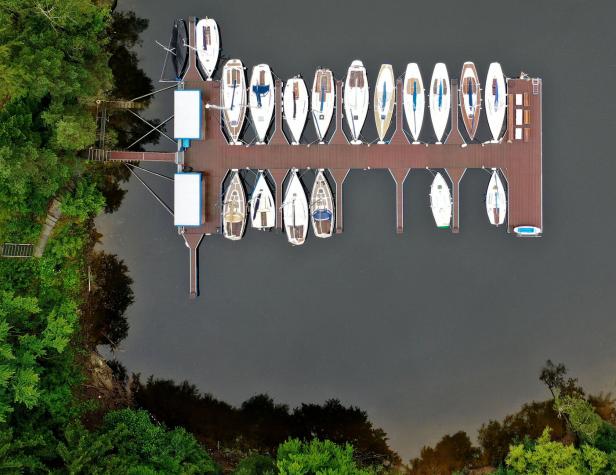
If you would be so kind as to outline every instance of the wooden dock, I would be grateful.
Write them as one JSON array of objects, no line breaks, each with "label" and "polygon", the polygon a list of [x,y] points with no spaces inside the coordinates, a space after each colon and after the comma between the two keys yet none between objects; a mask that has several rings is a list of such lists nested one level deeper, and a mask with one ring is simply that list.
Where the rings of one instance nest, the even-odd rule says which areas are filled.
[{"label": "wooden dock", "polygon": [[[451,129],[443,144],[410,144],[403,129],[402,81],[398,80],[393,137],[388,144],[351,145],[344,134],[342,124],[342,81],[336,81],[335,130],[328,144],[290,145],[282,131],[282,81],[275,82],[275,114],[273,132],[268,144],[247,146],[229,145],[221,129],[221,111],[204,106],[220,104],[220,81],[204,81],[197,68],[195,48],[189,48],[189,63],[184,79],[184,89],[201,90],[205,114],[201,140],[195,141],[183,153],[184,166],[202,173],[205,179],[203,224],[198,227],[184,228],[184,237],[190,252],[190,293],[192,298],[198,294],[197,249],[204,235],[221,234],[221,215],[220,206],[223,182],[230,169],[267,169],[275,184],[275,197],[278,207],[282,201],[282,189],[284,180],[290,169],[328,169],[335,181],[336,217],[336,233],[342,232],[343,226],[342,192],[345,179],[350,169],[388,169],[396,182],[396,233],[403,233],[403,187],[405,179],[413,170],[444,169],[451,182],[453,194],[453,209],[452,232],[459,233],[459,184],[467,168],[499,168],[507,181],[508,199],[507,229],[510,233],[516,226],[529,225],[543,229],[542,202],[542,83],[540,79],[523,78],[507,80],[508,97],[507,130],[500,143],[466,143],[459,129],[458,85],[456,80],[451,80]],[[149,160],[177,162],[176,153],[109,151],[105,158],[112,160]],[[195,45],[194,17],[189,24],[190,45]],[[282,212],[280,209],[276,222],[277,228],[282,229]],[[428,117],[424,127],[430,127]]]}]

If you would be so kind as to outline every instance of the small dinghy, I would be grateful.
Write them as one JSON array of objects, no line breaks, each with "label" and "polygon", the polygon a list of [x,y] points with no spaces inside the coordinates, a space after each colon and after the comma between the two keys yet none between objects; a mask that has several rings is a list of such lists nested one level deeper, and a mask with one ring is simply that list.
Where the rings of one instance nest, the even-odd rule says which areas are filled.
[{"label": "small dinghy", "polygon": [[356,144],[362,143],[359,138],[367,115],[369,104],[369,89],[366,70],[361,60],[354,60],[348,70],[345,83],[344,96],[344,109],[345,117],[351,133],[352,138],[351,143]]},{"label": "small dinghy", "polygon": [[485,106],[487,118],[491,133],[493,137],[493,142],[498,142],[501,134],[505,117],[507,96],[506,89],[506,82],[501,67],[499,63],[494,62],[490,64],[486,80],[485,95]]},{"label": "small dinghy", "polygon": [[284,224],[288,240],[292,245],[300,245],[304,243],[306,236],[308,227],[309,213],[307,198],[296,169],[291,170],[291,177],[287,187],[283,205],[283,214]]},{"label": "small dinghy", "polygon": [[225,238],[232,240],[240,240],[244,234],[246,219],[246,198],[245,193],[240,176],[238,171],[236,170],[225,193],[223,205],[223,233]]},{"label": "small dinghy", "polygon": [[431,208],[436,225],[439,228],[449,228],[451,219],[452,208],[451,195],[448,185],[443,177],[440,173],[437,173],[432,183],[430,191],[430,202]]},{"label": "small dinghy", "polygon": [[218,28],[216,21],[210,18],[200,19],[196,26],[196,48],[199,61],[201,67],[205,73],[208,81],[210,80],[216,68],[218,60],[220,48],[220,40]]},{"label": "small dinghy", "polygon": [[334,201],[331,189],[325,177],[323,169],[319,169],[312,189],[310,206],[312,226],[316,237],[322,238],[326,238],[332,235],[334,228]]},{"label": "small dinghy", "polygon": [[173,26],[172,35],[170,45],[171,52],[173,53],[173,63],[176,76],[178,80],[182,78],[187,65],[188,53],[188,32],[186,24],[183,19],[175,19]]},{"label": "small dinghy", "polygon": [[493,168],[492,176],[490,180],[486,194],[486,210],[491,224],[497,226],[502,225],[506,217],[507,207],[507,200],[505,191],[497,170]]},{"label": "small dinghy", "polygon": [[541,228],[540,228],[533,226],[527,225],[523,225],[525,226],[518,226],[514,228],[514,232],[519,236],[526,237],[535,237],[540,236],[542,232]]},{"label": "small dinghy", "polygon": [[251,197],[250,206],[250,216],[252,228],[263,230],[272,228],[275,224],[275,213],[276,215],[275,202],[273,196],[264,174],[263,170],[259,170],[259,174]]},{"label": "small dinghy", "polygon": [[437,141],[437,145],[441,143],[448,122],[450,109],[450,90],[449,77],[445,63],[436,63],[431,80],[429,101],[430,109],[430,114]]},{"label": "small dinghy", "polygon": [[270,67],[266,64],[261,64],[253,67],[250,83],[249,102],[251,119],[257,135],[257,144],[264,144],[271,121],[274,110],[274,85]]},{"label": "small dinghy", "polygon": [[301,137],[307,118],[309,102],[307,89],[304,81],[301,77],[297,76],[287,80],[284,91],[283,104],[284,116],[291,133],[292,139],[292,144],[296,145],[300,143]]},{"label": "small dinghy", "polygon": [[378,144],[386,143],[384,140],[390,125],[394,109],[396,98],[395,82],[393,68],[390,64],[383,64],[380,69],[376,83],[374,95],[374,112],[377,131],[379,138]]},{"label": "small dinghy", "polygon": [[403,96],[404,110],[407,123],[415,144],[420,143],[418,142],[424,116],[425,104],[425,93],[422,79],[418,65],[415,63],[409,63],[407,66],[404,79],[404,91]]},{"label": "small dinghy", "polygon": [[321,143],[323,143],[331,122],[335,103],[335,92],[332,72],[328,69],[318,69],[315,74],[312,93],[312,114],[318,138]]},{"label": "small dinghy", "polygon": [[471,62],[465,62],[463,66],[461,74],[459,96],[460,94],[460,106],[462,113],[462,119],[470,139],[473,140],[478,127],[481,108],[481,93],[479,79],[475,65]]},{"label": "small dinghy", "polygon": [[235,145],[240,145],[239,138],[245,119],[246,109],[246,87],[243,64],[240,59],[230,59],[225,65],[223,69],[222,88],[222,99],[223,113],[226,129],[231,139],[231,143]]}]

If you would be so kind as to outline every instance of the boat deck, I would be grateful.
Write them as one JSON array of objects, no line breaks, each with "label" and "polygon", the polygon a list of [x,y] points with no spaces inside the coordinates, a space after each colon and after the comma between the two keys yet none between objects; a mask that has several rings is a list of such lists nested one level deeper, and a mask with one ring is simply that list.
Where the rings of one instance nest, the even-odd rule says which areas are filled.
[{"label": "boat deck", "polygon": [[[507,129],[500,143],[465,143],[459,129],[459,109],[457,100],[453,101],[451,109],[451,129],[443,144],[411,144],[403,130],[402,81],[397,80],[397,100],[394,121],[395,130],[389,144],[351,145],[344,134],[342,126],[342,81],[336,81],[335,130],[328,144],[289,145],[282,128],[282,82],[276,80],[274,129],[268,144],[247,146],[229,145],[221,129],[221,110],[205,107],[205,119],[202,123],[202,140],[195,140],[183,154],[153,154],[152,159],[170,161],[183,160],[185,166],[204,175],[203,225],[184,229],[184,238],[191,251],[190,293],[193,298],[198,294],[197,269],[197,249],[203,236],[221,233],[221,199],[223,182],[230,169],[267,169],[275,182],[275,195],[278,211],[276,227],[282,229],[282,184],[290,169],[328,169],[336,183],[336,234],[343,231],[342,185],[350,169],[388,169],[396,182],[396,232],[403,232],[403,183],[411,170],[426,169],[444,169],[451,180],[453,192],[453,211],[452,232],[459,233],[459,184],[467,168],[499,168],[507,181],[508,199],[507,229],[510,233],[516,226],[531,225],[543,229],[542,204],[542,83],[540,79],[523,78],[507,80],[508,96]],[[188,65],[183,88],[201,90],[204,105],[220,105],[220,81],[204,81],[197,68],[195,51],[190,47]],[[130,160],[131,152],[108,152],[107,159]],[[190,45],[195,46],[194,18],[189,25]],[[458,85],[456,80],[451,80],[451,98],[458,98]],[[148,160],[148,153],[140,153],[131,160]],[[424,127],[431,127],[427,116]]]}]

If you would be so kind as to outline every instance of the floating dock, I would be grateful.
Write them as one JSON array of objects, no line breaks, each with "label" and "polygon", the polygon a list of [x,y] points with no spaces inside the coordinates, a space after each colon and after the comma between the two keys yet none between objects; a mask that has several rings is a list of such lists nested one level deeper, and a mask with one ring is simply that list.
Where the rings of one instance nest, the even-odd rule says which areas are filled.
[{"label": "floating dock", "polygon": [[459,184],[467,168],[499,169],[507,181],[508,199],[507,230],[511,233],[517,226],[533,226],[543,230],[542,200],[542,80],[537,78],[507,79],[507,102],[506,132],[499,143],[466,143],[459,130],[458,83],[451,79],[451,129],[443,144],[411,144],[403,130],[402,80],[397,80],[397,102],[395,110],[395,130],[389,144],[351,145],[343,132],[342,81],[336,81],[335,130],[328,144],[290,145],[282,129],[282,81],[275,81],[275,103],[274,130],[267,145],[241,146],[229,145],[221,129],[221,110],[206,105],[219,105],[221,94],[219,80],[205,81],[198,70],[195,48],[195,18],[189,20],[189,51],[188,66],[180,88],[200,91],[205,120],[201,122],[201,139],[192,141],[190,147],[178,153],[106,151],[104,159],[126,161],[147,161],[170,162],[203,175],[201,225],[180,228],[190,252],[190,297],[198,296],[198,247],[204,236],[221,233],[221,200],[223,183],[230,169],[267,169],[275,183],[275,198],[278,209],[275,227],[282,230],[282,209],[283,183],[290,169],[328,169],[335,181],[336,234],[343,231],[343,182],[351,169],[389,169],[396,185],[396,233],[403,233],[403,183],[412,170],[444,169],[451,181],[453,202],[452,233],[459,233]]}]

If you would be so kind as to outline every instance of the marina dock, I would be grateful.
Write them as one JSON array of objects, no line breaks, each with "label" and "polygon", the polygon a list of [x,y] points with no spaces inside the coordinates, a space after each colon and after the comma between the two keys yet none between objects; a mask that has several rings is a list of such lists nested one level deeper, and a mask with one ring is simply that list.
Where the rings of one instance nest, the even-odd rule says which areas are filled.
[{"label": "marina dock", "polygon": [[277,210],[276,228],[282,229],[282,211],[283,183],[290,169],[328,169],[335,182],[335,233],[343,232],[343,184],[350,170],[388,169],[395,182],[396,202],[396,233],[404,231],[403,211],[404,201],[403,186],[407,177],[418,170],[443,169],[451,182],[453,203],[451,231],[457,234],[460,230],[460,183],[467,169],[499,169],[506,181],[508,204],[506,227],[511,234],[517,226],[533,226],[543,230],[542,194],[542,79],[524,77],[507,80],[507,101],[506,131],[500,143],[466,143],[459,129],[458,81],[451,79],[451,129],[442,144],[411,144],[403,129],[402,80],[398,78],[393,137],[385,144],[351,145],[343,130],[342,81],[336,81],[335,131],[327,144],[290,145],[283,131],[282,96],[282,81],[275,81],[275,107],[273,131],[267,144],[246,146],[229,145],[222,130],[221,111],[214,106],[220,105],[221,85],[217,80],[205,81],[198,70],[195,49],[195,18],[190,18],[188,66],[180,88],[200,91],[202,103],[201,139],[191,141],[190,147],[176,153],[152,152],[106,151],[104,158],[109,160],[170,162],[177,164],[179,168],[201,173],[203,178],[202,217],[200,226],[180,228],[190,252],[190,295],[195,298],[199,292],[197,251],[203,237],[221,233],[221,199],[224,181],[231,169],[266,169],[273,180]]}]

